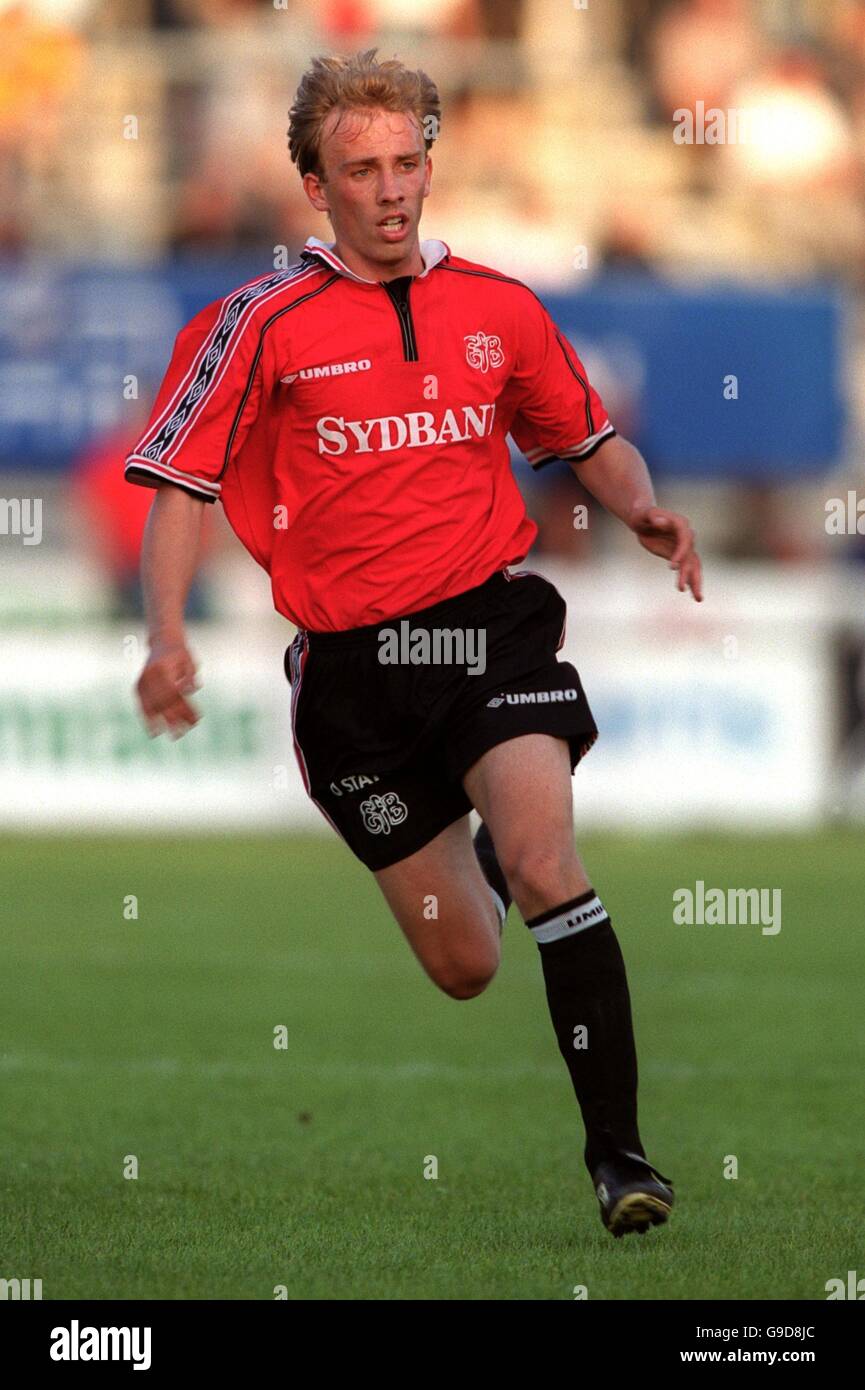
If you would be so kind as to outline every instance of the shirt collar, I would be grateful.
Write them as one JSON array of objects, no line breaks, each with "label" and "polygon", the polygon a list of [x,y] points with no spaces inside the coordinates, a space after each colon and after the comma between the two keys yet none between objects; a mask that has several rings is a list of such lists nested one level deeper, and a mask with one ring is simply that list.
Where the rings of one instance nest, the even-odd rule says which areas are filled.
[{"label": "shirt collar", "polygon": [[[366,279],[351,271],[334,252],[335,243],[327,243],[314,236],[309,236],[300,255],[317,257],[347,277],[361,283],[376,284],[381,282]],[[420,252],[425,267],[417,279],[424,278],[433,267],[450,255],[450,248],[442,241],[435,239],[430,239],[419,242]]]}]

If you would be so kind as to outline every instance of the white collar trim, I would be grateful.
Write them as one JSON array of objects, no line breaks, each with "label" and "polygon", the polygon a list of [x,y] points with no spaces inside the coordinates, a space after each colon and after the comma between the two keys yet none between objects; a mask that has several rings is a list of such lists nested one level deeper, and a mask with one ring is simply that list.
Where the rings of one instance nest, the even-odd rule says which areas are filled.
[{"label": "white collar trim", "polygon": [[[377,284],[381,282],[361,277],[349,269],[333,250],[335,243],[327,243],[314,236],[309,236],[302,250],[317,253],[342,274],[360,283]],[[417,279],[424,278],[433,267],[450,254],[450,248],[442,241],[435,239],[430,239],[419,242],[420,253],[425,267]]]}]

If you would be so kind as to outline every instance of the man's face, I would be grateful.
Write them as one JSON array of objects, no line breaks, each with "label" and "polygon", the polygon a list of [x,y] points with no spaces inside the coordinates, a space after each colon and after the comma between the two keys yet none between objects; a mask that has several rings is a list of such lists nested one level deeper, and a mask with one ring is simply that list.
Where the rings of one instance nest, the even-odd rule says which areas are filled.
[{"label": "man's face", "polygon": [[302,181],[312,204],[320,211],[328,211],[338,246],[373,267],[387,270],[400,265],[416,251],[423,200],[429,192],[432,166],[416,119],[407,114],[365,109],[346,112],[331,111],[323,127],[320,148],[323,179],[308,173]]}]

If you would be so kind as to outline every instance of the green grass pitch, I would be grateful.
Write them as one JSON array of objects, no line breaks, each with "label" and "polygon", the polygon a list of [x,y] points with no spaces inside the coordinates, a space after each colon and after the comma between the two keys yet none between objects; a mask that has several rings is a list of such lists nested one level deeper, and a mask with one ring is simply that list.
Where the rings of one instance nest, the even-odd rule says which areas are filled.
[{"label": "green grass pitch", "polygon": [[[675,1180],[678,1203],[668,1227],[615,1242],[603,1229],[582,1156],[582,1125],[548,1017],[536,946],[512,909],[500,972],[486,993],[472,1001],[451,1001],[427,982],[366,872],[334,837],[152,838],[5,837],[0,844],[0,1080],[3,1118],[0,1277],[42,1278],[44,1298],[271,1299],[280,1284],[292,1299],[571,1299],[582,1284],[591,1299],[824,1299],[826,1280],[865,1267],[862,1239],[863,1125],[862,1105],[863,836],[838,831],[815,837],[580,837],[580,850],[618,931],[628,967],[639,1049],[642,1134],[650,1159]],[[676,926],[671,893],[700,879],[709,886],[782,888],[784,925],[775,937],[754,926]],[[124,898],[138,896],[138,920],[124,919]],[[738,1157],[738,1179],[723,1177],[726,1155]],[[422,1176],[427,1155],[438,1157],[438,1179]],[[123,1178],[127,1155],[138,1158],[138,1179]],[[278,1024],[288,1030],[285,1050],[272,1046]]]}]

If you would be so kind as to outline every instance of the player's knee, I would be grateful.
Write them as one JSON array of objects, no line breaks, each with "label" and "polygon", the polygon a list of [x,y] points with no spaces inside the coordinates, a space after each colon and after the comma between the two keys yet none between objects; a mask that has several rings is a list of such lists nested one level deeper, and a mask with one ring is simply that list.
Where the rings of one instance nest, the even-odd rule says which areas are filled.
[{"label": "player's knee", "polygon": [[498,955],[487,954],[464,961],[449,961],[442,964],[434,973],[435,982],[442,991],[452,998],[459,1000],[466,1000],[476,997],[486,989],[496,974],[499,963]]},{"label": "player's knee", "polygon": [[447,977],[443,980],[437,981],[442,991],[455,1000],[467,1000],[478,996],[487,988],[495,972],[485,976],[470,975],[461,977]]},{"label": "player's knee", "polygon": [[575,865],[574,853],[570,846],[560,849],[544,845],[523,847],[516,850],[502,862],[502,868],[511,891],[517,902],[548,900],[553,903],[559,902],[568,896],[569,888],[573,881]]}]

